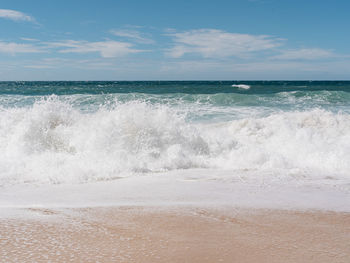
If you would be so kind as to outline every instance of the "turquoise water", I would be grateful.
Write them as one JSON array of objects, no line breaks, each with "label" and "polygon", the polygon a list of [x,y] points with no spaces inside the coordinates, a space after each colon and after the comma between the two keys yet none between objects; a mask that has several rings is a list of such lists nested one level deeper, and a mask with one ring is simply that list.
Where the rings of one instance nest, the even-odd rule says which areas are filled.
[{"label": "turquoise water", "polygon": [[[202,106],[227,108],[240,107],[262,107],[266,110],[298,110],[314,108],[323,108],[334,112],[341,111],[349,112],[350,106],[350,81],[247,81],[243,82],[223,81],[159,81],[111,82],[67,82],[0,82],[0,106],[9,107],[31,105],[37,101],[44,99],[53,94],[75,106],[87,110],[94,110],[102,105],[107,106],[113,104],[113,101],[125,102],[138,100],[154,104],[160,104],[184,106],[194,104]],[[247,90],[235,86],[243,83],[250,86]]]},{"label": "turquoise water", "polygon": [[78,183],[90,181],[109,180],[138,173],[147,174],[182,169],[216,169],[227,170],[235,174],[247,171],[251,174],[263,172],[276,176],[297,174],[306,178],[350,178],[350,81],[218,81],[102,82],[0,82],[0,184],[32,182],[49,183],[73,182]]},{"label": "turquoise water", "polygon": [[[270,94],[284,92],[289,92],[298,91],[302,92],[319,91],[350,92],[350,81],[77,81],[37,82],[0,82],[0,95],[48,95],[52,94],[61,95],[84,94],[126,93],[166,94],[172,93],[195,94],[210,94],[225,93],[248,94]],[[231,86],[240,84],[245,84],[251,86],[248,90],[233,88]]]}]

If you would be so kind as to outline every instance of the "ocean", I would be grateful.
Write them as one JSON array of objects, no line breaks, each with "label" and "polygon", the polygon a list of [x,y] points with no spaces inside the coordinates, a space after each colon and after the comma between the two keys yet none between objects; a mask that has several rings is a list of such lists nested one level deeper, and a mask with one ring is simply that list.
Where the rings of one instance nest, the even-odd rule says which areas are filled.
[{"label": "ocean", "polygon": [[132,176],[141,176],[145,181],[148,175],[170,175],[175,171],[183,171],[190,179],[192,172],[200,179],[197,171],[212,173],[209,180],[221,180],[220,176],[230,177],[255,178],[262,174],[274,180],[282,177],[303,182],[344,180],[349,183],[350,175],[350,81],[111,81],[83,81],[79,82],[59,81],[55,82],[0,82],[0,186],[31,184],[83,184],[89,182],[112,181]]}]

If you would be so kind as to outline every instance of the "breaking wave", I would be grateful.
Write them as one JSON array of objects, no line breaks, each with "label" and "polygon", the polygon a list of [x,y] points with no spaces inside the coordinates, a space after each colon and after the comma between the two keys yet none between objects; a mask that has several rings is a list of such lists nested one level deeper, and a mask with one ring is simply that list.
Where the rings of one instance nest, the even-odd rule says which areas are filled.
[{"label": "breaking wave", "polygon": [[246,90],[250,89],[250,86],[245,84],[233,84],[232,87],[238,87],[236,88]]},{"label": "breaking wave", "polygon": [[309,177],[329,176],[336,177],[349,176],[350,166],[350,115],[346,113],[336,113],[322,109],[302,110],[286,112],[276,111],[264,116],[247,116],[220,122],[195,122],[186,118],[190,111],[167,105],[136,100],[120,102],[116,100],[108,105],[100,104],[95,111],[83,111],[66,101],[59,100],[54,95],[25,107],[14,107],[0,108],[0,185],[37,182],[42,183],[77,183],[102,180],[108,180],[137,173],[151,173],[182,169],[204,168],[223,169],[235,171],[254,171],[258,174],[262,171],[283,174],[297,174]]}]

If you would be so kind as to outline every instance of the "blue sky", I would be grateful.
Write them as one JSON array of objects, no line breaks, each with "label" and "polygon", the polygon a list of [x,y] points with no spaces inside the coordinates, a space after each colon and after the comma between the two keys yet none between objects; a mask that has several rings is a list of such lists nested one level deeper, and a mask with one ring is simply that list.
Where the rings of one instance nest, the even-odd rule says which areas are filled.
[{"label": "blue sky", "polygon": [[4,0],[0,1],[0,80],[218,80],[322,79],[350,79],[350,1],[281,0],[181,1],[164,1],[72,0],[35,0],[31,1]]}]

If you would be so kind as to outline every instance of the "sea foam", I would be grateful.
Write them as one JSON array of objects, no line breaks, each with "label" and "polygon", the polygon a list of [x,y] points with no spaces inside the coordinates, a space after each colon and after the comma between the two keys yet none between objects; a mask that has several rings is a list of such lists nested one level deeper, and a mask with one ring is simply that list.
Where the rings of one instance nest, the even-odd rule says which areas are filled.
[{"label": "sea foam", "polygon": [[111,179],[139,174],[166,172],[171,170],[205,168],[231,170],[233,175],[246,171],[257,176],[262,172],[274,175],[285,175],[323,178],[327,177],[338,178],[348,177],[350,168],[350,114],[332,112],[320,109],[287,112],[277,111],[264,116],[247,116],[227,121],[217,122],[204,122],[187,120],[186,116],[190,113],[165,104],[153,104],[138,100],[124,102],[114,101],[107,106],[102,104],[93,111],[82,111],[69,103],[52,96],[25,107],[0,108],[0,185],[24,183],[78,183]]},{"label": "sea foam", "polygon": [[232,87],[238,87],[236,88],[246,90],[250,89],[250,86],[245,84],[233,84]]}]

